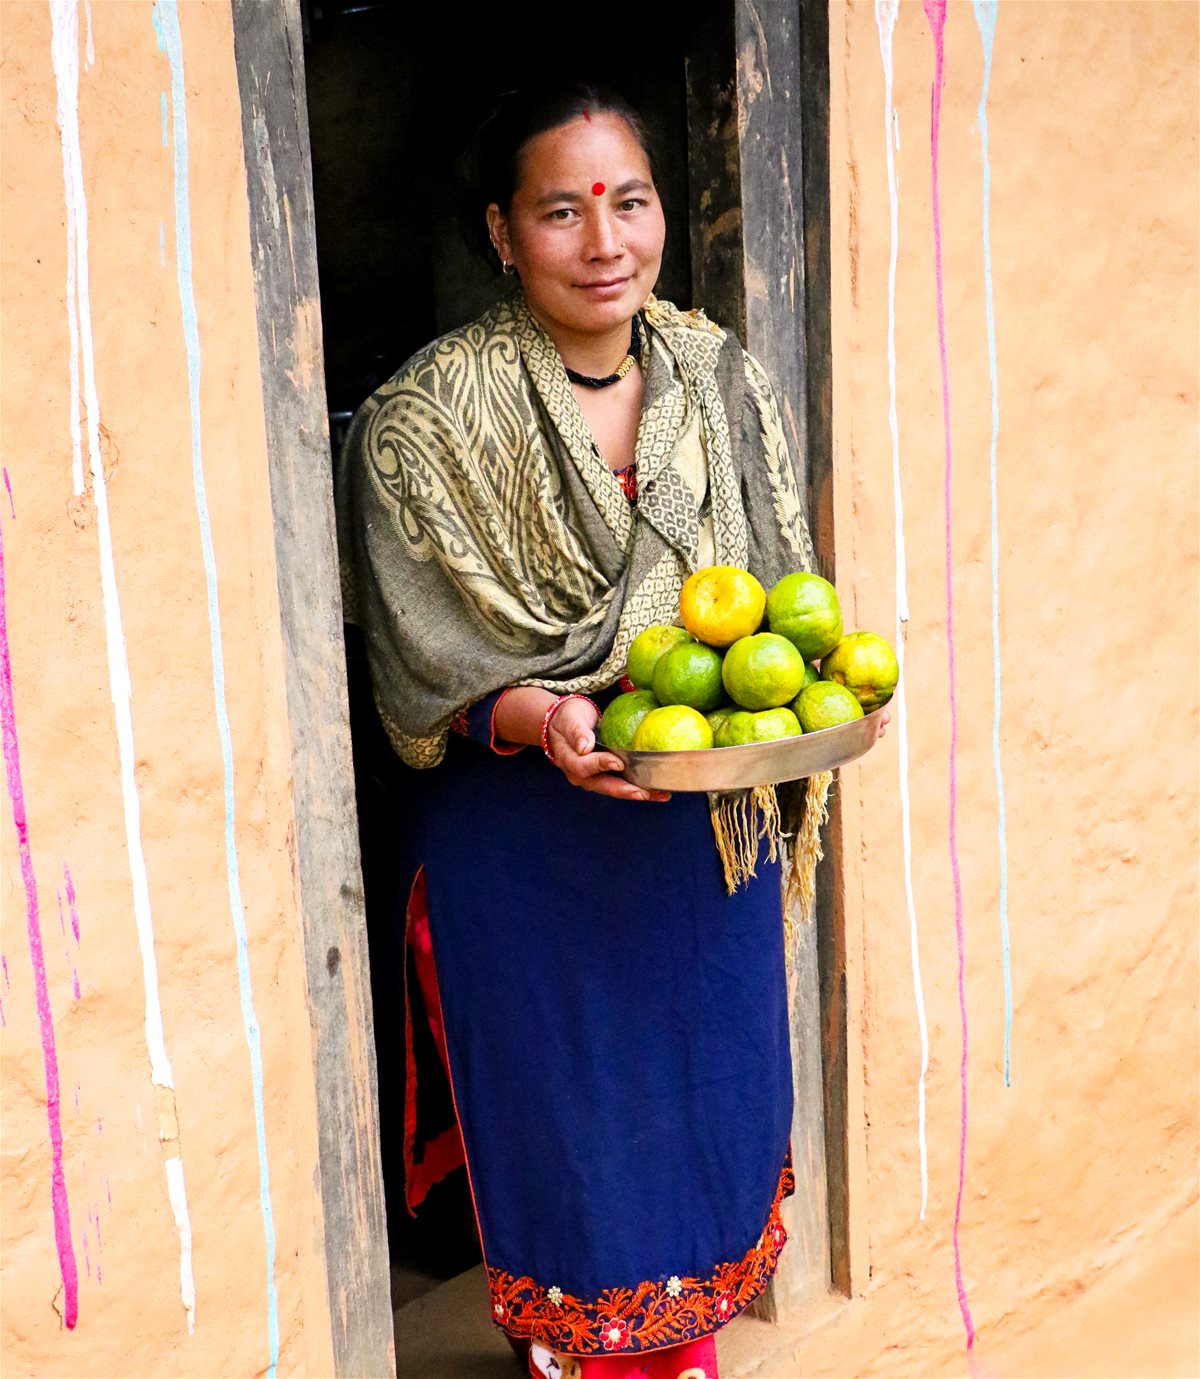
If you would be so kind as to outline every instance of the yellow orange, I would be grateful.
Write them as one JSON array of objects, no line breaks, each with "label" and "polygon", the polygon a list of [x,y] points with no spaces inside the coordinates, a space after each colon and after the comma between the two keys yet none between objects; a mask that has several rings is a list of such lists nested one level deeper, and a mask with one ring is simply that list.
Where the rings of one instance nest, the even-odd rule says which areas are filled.
[{"label": "yellow orange", "polygon": [[698,640],[714,647],[728,647],[741,638],[757,632],[766,610],[766,593],[759,581],[747,571],[733,566],[710,566],[697,571],[684,583],[680,598],[680,614],[684,627]]}]

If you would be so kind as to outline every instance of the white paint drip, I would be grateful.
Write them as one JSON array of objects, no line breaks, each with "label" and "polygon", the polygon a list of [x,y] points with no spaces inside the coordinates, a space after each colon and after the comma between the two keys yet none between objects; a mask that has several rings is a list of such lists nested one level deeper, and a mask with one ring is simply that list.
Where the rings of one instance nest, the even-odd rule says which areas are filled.
[{"label": "white paint drip", "polygon": [[79,341],[77,313],[77,241],[74,156],[78,141],[71,141],[68,131],[78,129],[78,20],[76,6],[52,5],[52,58],[57,80],[57,125],[61,135],[67,236],[67,304],[70,346],[69,365],[71,400],[70,428],[73,460],[73,491],[78,496],[84,489],[80,414]]},{"label": "white paint drip", "polygon": [[188,1334],[194,1333],[195,1321],[195,1290],[192,1263],[192,1235],[188,1211],[182,1159],[174,1154],[165,1160],[168,1195],[181,1243],[180,1264],[180,1278],[181,1296],[187,1315]]},{"label": "white paint drip", "polygon": [[[131,684],[116,575],[99,430],[99,413],[91,323],[88,260],[88,208],[83,183],[78,112],[79,38],[77,0],[50,0],[52,23],[51,53],[57,88],[68,226],[75,225],[74,238],[67,245],[74,253],[74,296],[67,302],[70,315],[78,314],[78,334],[87,416],[87,440],[100,550],[100,567],[110,685],[116,727],[126,839],[133,891],[134,912],[145,991],[145,1033],[153,1083],[174,1093],[173,1074],[165,1046],[148,880],[140,830],[140,804],[134,772],[135,757],[131,709]],[[191,1259],[191,1232],[180,1159],[166,1159],[168,1193],[180,1235],[183,1300],[191,1325],[195,1306]]]},{"label": "white paint drip", "polygon": [[918,1086],[918,1128],[921,1186],[920,1219],[925,1219],[928,1195],[928,1172],[926,1130],[926,1080],[929,1056],[927,1023],[920,966],[919,941],[912,873],[911,808],[909,790],[909,760],[904,665],[906,626],[909,619],[897,399],[895,330],[895,302],[899,231],[898,190],[894,151],[899,148],[899,123],[893,100],[893,39],[899,0],[876,0],[875,9],[885,81],[885,131],[890,221],[888,317],[889,421],[892,445],[892,465],[895,526],[896,650],[900,673],[894,703],[896,708],[905,885],[909,923],[912,973],[921,1044],[921,1056]]},{"label": "white paint drip", "polygon": [[84,0],[86,23],[86,47],[85,54],[88,68],[95,64],[95,53],[93,41],[93,32],[91,0]]}]

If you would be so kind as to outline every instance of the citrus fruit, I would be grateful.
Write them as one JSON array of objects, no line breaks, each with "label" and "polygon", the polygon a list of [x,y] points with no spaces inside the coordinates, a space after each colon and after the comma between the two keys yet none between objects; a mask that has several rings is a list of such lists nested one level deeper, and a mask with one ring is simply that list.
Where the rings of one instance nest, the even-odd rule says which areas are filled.
[{"label": "citrus fruit", "polygon": [[684,583],[680,598],[680,614],[684,627],[700,641],[716,647],[728,647],[740,638],[756,632],[761,624],[766,603],[766,594],[758,580],[747,571],[731,566],[710,566],[697,571]]},{"label": "citrus fruit", "polygon": [[761,710],[787,705],[798,694],[805,681],[805,663],[799,652],[787,638],[773,633],[761,633],[739,639],[726,653],[723,668],[723,683],[731,698],[744,709]]},{"label": "citrus fruit", "polygon": [[818,667],[811,663],[806,663],[805,668],[805,677],[803,689],[820,681],[820,673]]},{"label": "citrus fruit", "polygon": [[662,654],[672,647],[692,640],[691,635],[681,626],[653,625],[646,628],[635,637],[628,652],[626,671],[630,680],[640,689],[649,690],[652,685],[655,665]]},{"label": "citrus fruit", "polygon": [[685,704],[703,713],[715,709],[725,698],[722,682],[722,655],[713,648],[697,642],[689,641],[668,649],[662,654],[654,668],[653,693],[661,705]]},{"label": "citrus fruit", "polygon": [[796,646],[806,661],[817,660],[835,647],[842,636],[843,625],[839,602],[833,585],[818,575],[806,572],[797,572],[785,576],[773,586],[767,599],[767,617],[770,630],[786,637]]},{"label": "citrus fruit", "polygon": [[779,707],[760,711],[736,711],[731,714],[715,735],[715,745],[719,747],[755,744],[800,735],[803,729],[796,716],[789,708]]},{"label": "citrus fruit", "polygon": [[712,730],[699,712],[685,705],[671,705],[652,710],[643,718],[634,735],[633,748],[639,751],[671,751],[710,748],[713,744]]},{"label": "citrus fruit", "polygon": [[863,717],[863,710],[854,694],[843,685],[830,681],[821,681],[805,688],[795,701],[792,707],[806,733],[815,732]]},{"label": "citrus fruit", "polygon": [[636,690],[618,696],[607,706],[600,720],[598,735],[602,745],[612,748],[630,749],[638,726],[647,713],[658,707],[658,701],[650,690]]},{"label": "citrus fruit", "polygon": [[739,711],[736,705],[725,704],[705,714],[707,720],[714,734],[714,740],[725,721],[734,713]]},{"label": "citrus fruit", "polygon": [[894,693],[899,675],[898,661],[892,647],[883,637],[870,632],[858,631],[846,635],[831,652],[822,659],[821,679],[842,684],[854,694],[865,712],[870,712],[886,703]]}]

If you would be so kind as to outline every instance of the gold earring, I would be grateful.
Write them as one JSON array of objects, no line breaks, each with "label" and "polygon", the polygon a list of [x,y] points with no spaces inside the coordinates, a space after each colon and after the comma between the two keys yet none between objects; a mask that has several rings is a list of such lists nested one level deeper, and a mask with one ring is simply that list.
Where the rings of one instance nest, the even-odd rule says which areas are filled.
[{"label": "gold earring", "polygon": [[501,266],[502,268],[502,273],[506,276],[513,276],[516,272],[515,265],[511,262],[506,262],[502,260]]}]

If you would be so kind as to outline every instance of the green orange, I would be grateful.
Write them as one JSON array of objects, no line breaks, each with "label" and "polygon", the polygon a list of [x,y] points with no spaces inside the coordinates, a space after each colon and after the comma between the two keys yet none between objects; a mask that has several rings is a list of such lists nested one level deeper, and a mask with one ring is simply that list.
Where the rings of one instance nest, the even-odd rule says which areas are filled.
[{"label": "green orange", "polygon": [[627,658],[626,672],[632,683],[640,689],[647,690],[652,688],[654,671],[658,660],[665,651],[677,645],[691,641],[691,636],[684,628],[671,625],[651,625],[636,635],[630,647]]},{"label": "green orange", "polygon": [[714,740],[725,721],[734,713],[739,711],[736,705],[725,704],[705,714],[707,720],[714,734]]},{"label": "green orange", "polygon": [[864,711],[868,713],[884,704],[892,697],[898,681],[899,667],[894,650],[882,636],[866,631],[858,631],[846,635],[821,662],[821,679],[843,685],[854,694]]},{"label": "green orange", "polygon": [[633,746],[636,751],[673,751],[711,748],[713,744],[713,732],[701,713],[685,705],[671,705],[652,710],[643,718],[634,735]]},{"label": "green orange", "polygon": [[796,716],[788,707],[778,707],[755,712],[742,710],[732,713],[715,735],[715,746],[720,747],[756,744],[801,735],[802,727]]},{"label": "green orange", "polygon": [[660,705],[684,704],[702,713],[716,709],[725,697],[722,681],[722,656],[716,649],[698,642],[689,641],[670,648],[660,656],[655,666],[652,690]]},{"label": "green orange", "polygon": [[855,695],[844,686],[831,681],[820,681],[805,688],[792,706],[805,732],[809,733],[836,726],[863,717],[863,709]]},{"label": "green orange", "polygon": [[617,696],[606,708],[600,720],[598,736],[602,745],[612,748],[630,749],[637,728],[646,715],[658,706],[658,701],[650,690],[636,690]]},{"label": "green orange", "polygon": [[726,653],[723,669],[723,683],[731,698],[742,708],[756,711],[783,706],[795,698],[805,682],[806,667],[801,654],[787,638],[773,633],[760,633],[739,639]]},{"label": "green orange", "polygon": [[833,585],[818,575],[807,572],[796,572],[785,576],[772,587],[767,599],[767,617],[770,630],[786,637],[794,644],[806,661],[818,660],[835,647],[843,634],[843,623],[838,598]]}]

